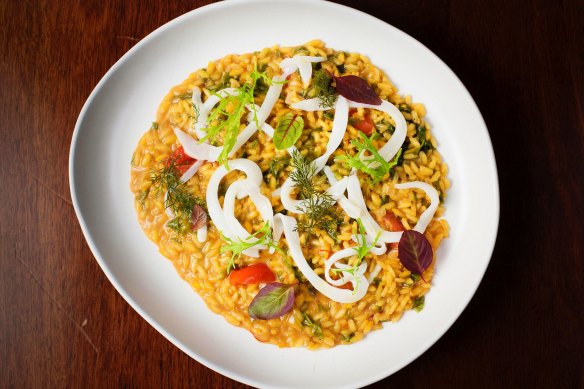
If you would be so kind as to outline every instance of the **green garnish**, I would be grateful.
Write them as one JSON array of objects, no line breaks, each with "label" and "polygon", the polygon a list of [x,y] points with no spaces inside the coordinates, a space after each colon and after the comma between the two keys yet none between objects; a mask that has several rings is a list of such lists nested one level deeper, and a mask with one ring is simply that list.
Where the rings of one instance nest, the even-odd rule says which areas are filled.
[{"label": "green garnish", "polygon": [[160,129],[159,128],[159,124],[156,122],[152,122],[151,129],[156,130]]},{"label": "green garnish", "polygon": [[300,137],[304,128],[304,120],[300,115],[289,112],[278,119],[278,124],[274,131],[274,135],[273,139],[276,149],[283,150],[293,146]]},{"label": "green garnish", "polygon": [[[351,167],[358,169],[371,176],[375,184],[376,183],[383,179],[386,174],[398,163],[402,150],[400,149],[392,161],[388,162],[381,156],[373,144],[371,139],[361,132],[359,132],[360,139],[354,139],[350,142],[357,148],[358,152],[353,156],[348,155],[337,157],[335,161],[340,161],[344,162]],[[360,157],[364,152],[368,152],[372,159],[363,161]]]},{"label": "green garnish", "polygon": [[334,239],[336,239],[338,226],[343,222],[343,217],[338,212],[335,207],[336,202],[328,192],[318,192],[314,189],[324,181],[324,176],[317,174],[316,167],[312,162],[308,162],[299,152],[295,151],[292,155],[293,164],[295,168],[290,177],[299,191],[299,198],[303,199],[301,208],[305,210],[305,219],[298,222],[297,227],[297,231],[306,232],[309,237],[314,234],[314,229],[317,228],[327,232]]},{"label": "green garnish", "polygon": [[422,296],[418,297],[414,300],[412,309],[416,311],[417,312],[421,312],[423,309],[425,305],[425,296]]},{"label": "green garnish", "polygon": [[202,142],[206,140],[215,141],[221,132],[224,131],[223,138],[223,148],[218,158],[218,162],[228,167],[227,163],[228,157],[235,144],[240,131],[241,119],[244,114],[247,107],[251,106],[254,117],[257,125],[257,114],[254,101],[254,93],[258,79],[267,77],[265,73],[261,73],[255,70],[250,74],[252,81],[241,86],[235,94],[222,97],[217,94],[220,98],[218,106],[212,111],[207,120],[208,126],[206,129],[207,135],[200,140]]},{"label": "green garnish", "polygon": [[287,167],[290,163],[290,158],[289,156],[285,156],[283,157],[279,157],[273,158],[270,162],[269,168],[269,172],[273,177],[277,179],[281,171]]},{"label": "green garnish", "polygon": [[[381,232],[378,233],[371,245],[367,244],[366,236],[366,232],[363,224],[361,219],[357,219],[358,229],[359,229],[357,237],[358,237],[357,241],[358,245],[354,248],[357,255],[357,259],[352,267],[348,269],[333,269],[330,271],[337,273],[343,272],[348,273],[355,275],[355,274],[362,262],[362,261],[372,248],[375,247],[380,236]],[[359,278],[355,276],[356,283],[354,289],[354,293],[358,288],[359,282]]]},{"label": "green garnish", "polygon": [[191,222],[189,220],[182,216],[178,216],[174,218],[167,222],[166,226],[173,230],[174,231],[178,234],[183,234],[189,230],[191,226]]},{"label": "green garnish", "polygon": [[337,97],[337,93],[335,89],[332,85],[333,77],[324,69],[318,69],[314,74],[312,80],[312,85],[307,92],[308,97],[318,97],[321,101],[320,103],[321,107],[330,109],[334,107]]},{"label": "green garnish", "polygon": [[197,204],[204,208],[205,204],[204,200],[197,197],[190,193],[187,189],[186,183],[180,182],[180,174],[177,168],[177,160],[173,158],[169,158],[164,163],[163,167],[158,170],[153,170],[151,173],[152,186],[158,194],[166,193],[166,197],[164,203],[165,208],[170,208],[176,217],[167,223],[167,226],[178,233],[185,233],[191,225],[191,214],[195,205]]},{"label": "green garnish", "polygon": [[312,331],[312,335],[318,338],[318,339],[322,339],[323,336],[322,329],[319,323],[315,321],[304,311],[301,312],[303,319],[301,323],[302,325],[311,329]]},{"label": "green garnish", "polygon": [[221,233],[222,239],[228,243],[220,248],[220,252],[225,252],[230,251],[232,255],[229,261],[226,271],[228,275],[235,267],[235,261],[239,259],[243,251],[244,251],[257,245],[265,245],[281,252],[281,249],[273,242],[271,229],[267,220],[266,223],[257,231],[245,240],[239,239],[236,241],[226,237]]}]

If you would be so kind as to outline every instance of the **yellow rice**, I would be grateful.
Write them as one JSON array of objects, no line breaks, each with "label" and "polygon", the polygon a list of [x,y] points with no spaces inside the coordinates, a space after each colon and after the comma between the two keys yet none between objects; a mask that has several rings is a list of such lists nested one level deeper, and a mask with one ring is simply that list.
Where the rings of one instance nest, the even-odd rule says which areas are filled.
[{"label": "yellow rice", "polygon": [[[265,321],[251,319],[247,312],[250,303],[259,290],[259,285],[231,286],[226,271],[231,252],[220,253],[220,249],[224,242],[210,220],[207,241],[201,244],[194,233],[179,235],[165,225],[169,218],[165,212],[163,194],[150,190],[152,169],[159,169],[179,145],[171,126],[192,132],[195,115],[190,99],[179,98],[196,86],[202,88],[204,100],[217,85],[237,87],[249,81],[254,66],[264,68],[270,78],[280,72],[278,64],[282,59],[297,54],[328,57],[321,67],[338,76],[338,65],[344,65],[344,75],[357,75],[368,81],[380,97],[399,107],[408,123],[407,135],[409,142],[402,165],[394,168],[388,179],[377,184],[367,183],[367,177],[359,173],[367,206],[374,218],[381,221],[386,213],[393,213],[407,229],[411,229],[430,202],[420,190],[398,190],[393,187],[394,183],[419,180],[431,183],[444,197],[450,184],[447,178],[447,168],[436,149],[437,145],[425,120],[426,111],[422,104],[412,102],[410,96],[401,96],[386,75],[361,54],[334,51],[319,41],[312,41],[302,46],[283,48],[276,46],[253,53],[238,55],[228,55],[191,74],[185,81],[171,89],[161,102],[157,114],[158,129],[148,129],[139,142],[132,158],[131,183],[138,219],[145,233],[159,247],[159,251],[173,263],[180,276],[202,297],[211,310],[224,316],[229,323],[249,330],[258,340],[275,344],[281,347],[328,347],[360,341],[368,332],[381,328],[384,322],[399,320],[404,312],[411,309],[415,300],[429,291],[434,270],[434,263],[423,274],[425,281],[413,282],[410,272],[403,267],[394,248],[381,256],[367,255],[370,272],[378,263],[382,269],[363,299],[351,304],[336,303],[302,282],[297,286],[294,308],[282,317]],[[345,215],[345,223],[339,231],[340,244],[320,230],[307,242],[306,234],[300,234],[305,256],[318,275],[324,274],[324,260],[332,253],[350,245],[350,238],[356,229],[356,222]],[[302,153],[312,159],[324,153],[333,122],[323,112],[298,111],[304,117],[305,129],[296,145]],[[256,162],[265,173],[273,159],[286,156],[286,152],[275,149],[272,140],[259,130],[237,153],[235,158],[244,157]],[[278,118],[291,110],[288,103],[300,100],[303,87],[299,74],[293,73],[267,121],[275,128]],[[258,259],[242,256],[238,266],[264,261],[276,275],[279,282],[290,284],[299,282],[284,258],[277,254],[270,255],[265,250]],[[262,228],[263,221],[248,198],[236,202],[236,217],[249,232]],[[328,162],[338,178],[349,174],[348,167],[333,158],[355,150],[350,140],[357,137],[357,130],[349,123],[343,142]],[[440,217],[444,210],[442,203],[425,233],[436,253],[442,239],[448,237],[448,223]],[[218,163],[205,163],[187,185],[191,193],[204,199],[208,181]],[[271,192],[282,184],[291,169],[286,166],[277,180],[271,174],[262,185],[262,193],[272,200],[275,213],[284,210],[278,198],[272,199]],[[415,128],[421,123],[427,128],[426,139],[434,147],[426,152],[420,152]],[[393,124],[390,117],[378,111],[358,109],[354,117],[362,118],[367,112],[376,123],[383,118]],[[225,180],[226,185],[241,177],[241,173],[229,173]],[[391,136],[387,133],[376,143],[378,149]]]}]

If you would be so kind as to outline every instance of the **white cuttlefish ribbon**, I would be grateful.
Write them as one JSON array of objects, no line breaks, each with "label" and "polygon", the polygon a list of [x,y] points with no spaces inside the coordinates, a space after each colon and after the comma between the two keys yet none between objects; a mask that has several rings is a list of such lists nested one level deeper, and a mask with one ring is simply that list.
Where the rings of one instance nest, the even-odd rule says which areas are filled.
[{"label": "white cuttlefish ribbon", "polygon": [[[350,248],[342,250],[334,254],[325,263],[326,268],[325,277],[333,281],[334,285],[324,280],[311,268],[303,254],[298,233],[296,229],[297,225],[295,218],[285,215],[279,213],[274,216],[274,240],[278,241],[284,232],[290,253],[298,268],[310,283],[321,293],[332,300],[341,303],[353,303],[364,297],[367,292],[369,282],[364,275],[367,268],[367,263],[363,262],[354,273],[342,272],[342,277],[338,280],[332,280],[329,273],[334,263],[338,269],[343,269],[347,270],[350,266],[336,262],[341,259],[356,255],[355,248]],[[336,287],[344,284],[347,282],[351,282],[353,290],[344,289]]]},{"label": "white cuttlefish ribbon", "polygon": [[[271,227],[273,224],[273,211],[270,200],[260,193],[260,185],[262,181],[262,174],[261,170],[257,164],[247,159],[236,159],[229,162],[231,170],[240,170],[245,173],[247,177],[245,179],[237,181],[230,185],[226,192],[222,209],[218,195],[219,185],[222,180],[229,172],[224,166],[219,166],[212,175],[207,186],[206,197],[209,216],[219,231],[232,240],[240,240],[252,243],[259,239],[253,237],[248,233],[234,216],[235,208],[235,198],[240,199],[249,196],[263,218]],[[243,251],[243,254],[253,257],[259,257],[259,250],[267,248],[259,244]]]}]

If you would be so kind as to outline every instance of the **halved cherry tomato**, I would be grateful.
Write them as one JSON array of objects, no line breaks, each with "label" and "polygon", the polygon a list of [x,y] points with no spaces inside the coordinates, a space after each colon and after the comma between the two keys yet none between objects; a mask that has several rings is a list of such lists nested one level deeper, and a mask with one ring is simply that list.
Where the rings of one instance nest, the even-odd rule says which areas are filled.
[{"label": "halved cherry tomato", "polygon": [[[403,231],[405,230],[400,220],[391,211],[387,211],[381,221],[381,225],[384,229],[395,232],[399,231]],[[393,250],[398,248],[398,243],[391,243],[390,246]]]},{"label": "halved cherry tomato", "polygon": [[348,282],[344,284],[338,287],[338,288],[342,289],[353,290],[353,286],[351,282]]},{"label": "halved cherry tomato", "polygon": [[267,283],[275,281],[275,276],[269,268],[265,263],[256,263],[237,270],[233,270],[230,274],[229,278],[231,285],[243,285],[263,283]]},{"label": "halved cherry tomato", "polygon": [[185,153],[184,148],[181,146],[175,149],[171,157],[167,161],[167,167],[170,163],[170,161],[173,161],[177,169],[180,174],[184,174],[195,161],[197,160],[192,158]]},{"label": "halved cherry tomato", "polygon": [[363,120],[359,120],[355,123],[353,124],[353,128],[354,127],[365,134],[365,135],[370,136],[375,128],[374,124],[370,116],[366,114]]}]

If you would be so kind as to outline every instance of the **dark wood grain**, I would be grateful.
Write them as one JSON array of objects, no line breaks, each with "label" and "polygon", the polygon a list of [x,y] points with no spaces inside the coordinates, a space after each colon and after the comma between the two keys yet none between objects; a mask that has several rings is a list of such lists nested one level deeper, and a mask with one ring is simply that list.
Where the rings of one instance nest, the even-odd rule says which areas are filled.
[{"label": "dark wood grain", "polygon": [[[444,60],[463,81],[481,109],[491,135],[498,164],[501,194],[501,222],[496,248],[485,278],[467,309],[444,337],[412,364],[372,387],[470,387],[474,388],[527,387],[584,388],[583,342],[584,282],[584,7],[581,1],[532,1],[500,0],[491,2],[437,1],[368,1],[352,5],[394,25],[422,42]],[[0,66],[1,192],[3,200],[0,223],[0,387],[168,387],[235,388],[245,387],[204,367],[174,347],[128,306],[102,273],[83,238],[71,204],[67,175],[68,153],[74,123],[86,98],[107,69],[138,41],[159,26],[207,1],[62,1],[0,1]]]}]

